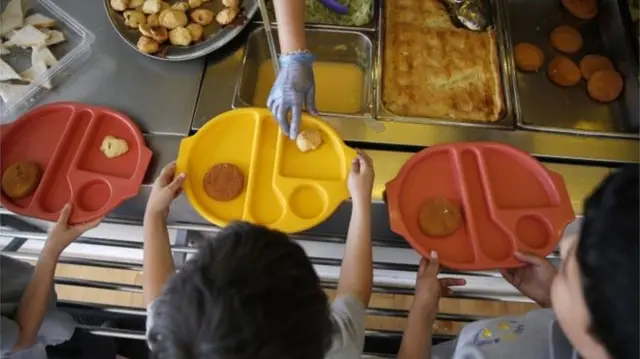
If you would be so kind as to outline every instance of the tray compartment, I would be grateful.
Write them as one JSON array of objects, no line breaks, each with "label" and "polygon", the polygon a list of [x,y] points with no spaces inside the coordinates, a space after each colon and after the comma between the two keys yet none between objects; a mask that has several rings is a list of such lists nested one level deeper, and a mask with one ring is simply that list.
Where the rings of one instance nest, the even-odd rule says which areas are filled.
[{"label": "tray compartment", "polygon": [[97,212],[99,211],[108,204],[112,196],[112,189],[110,184],[106,180],[97,178],[87,182],[74,193],[74,200],[78,208],[86,212]]},{"label": "tray compartment", "polygon": [[[619,5],[625,3],[612,0],[599,0],[600,10],[596,18],[590,21],[579,20],[564,9],[560,1],[554,0],[543,0],[533,3],[523,0],[511,0],[508,8],[511,25],[511,37],[514,45],[520,42],[530,42],[540,47],[545,54],[545,67],[535,74],[517,72],[517,99],[519,111],[518,124],[522,128],[556,132],[603,136],[628,137],[638,137],[638,126],[640,114],[640,99],[638,77],[638,63],[632,52],[632,46]],[[567,89],[557,86],[548,80],[546,67],[553,56],[560,54],[550,46],[549,35],[555,27],[563,24],[572,26],[580,32],[584,40],[583,47],[578,53],[568,56],[577,63],[587,54],[598,53],[608,57],[624,78],[625,86],[619,99],[607,104],[599,103],[589,97],[586,90],[586,81],[582,80],[579,85]]]},{"label": "tray compartment", "polygon": [[276,172],[275,159],[276,156],[275,151],[280,134],[277,122],[270,118],[262,117],[259,122],[259,133],[257,133],[257,142],[253,149],[253,158],[251,172],[248,182],[248,188],[250,199],[248,202],[248,217],[258,224],[269,225],[275,223],[283,216],[285,210],[281,196],[274,186],[274,177]]},{"label": "tray compartment", "polygon": [[516,223],[515,232],[519,243],[529,249],[540,250],[547,246],[551,240],[552,235],[551,233],[551,229],[548,222],[539,216],[531,214],[520,217]]},{"label": "tray compartment", "polygon": [[[371,117],[371,112],[373,93],[372,69],[373,65],[373,43],[367,35],[357,32],[349,31],[306,29],[307,48],[316,56],[316,62],[326,62],[330,65],[353,67],[349,69],[342,67],[343,73],[350,77],[353,85],[345,87],[330,86],[333,91],[346,91],[333,96],[337,98],[350,98],[353,102],[338,104],[345,107],[345,112],[328,112],[326,106],[320,94],[316,93],[316,103],[321,114],[330,116],[351,117]],[[242,68],[237,83],[233,104],[233,108],[253,106],[266,107],[266,99],[271,88],[272,81],[259,81],[261,68],[263,72],[262,76],[276,80],[272,70],[266,35],[263,29],[258,29],[251,33],[247,42]],[[327,77],[316,73],[316,89],[322,87],[321,81],[327,81]],[[278,47],[276,30],[272,30]],[[353,91],[360,92],[354,96]],[[363,72],[361,77],[357,71]]]},{"label": "tray compartment", "polygon": [[59,212],[65,205],[71,201],[73,195],[69,180],[68,173],[71,167],[72,162],[89,127],[94,116],[93,112],[89,110],[81,110],[76,112],[68,123],[65,133],[53,155],[54,160],[51,164],[51,168],[43,179],[41,189],[36,196],[37,201],[40,207],[43,211],[51,214]]},{"label": "tray compartment", "polygon": [[288,199],[288,206],[293,214],[305,220],[311,220],[321,215],[325,210],[328,204],[328,200],[326,192],[316,184],[309,183],[307,184],[301,185],[294,189]]},{"label": "tray compartment", "polygon": [[[507,32],[506,5],[505,0],[490,0],[492,11],[493,30],[495,35],[496,47],[498,58],[499,78],[504,107],[499,120],[494,122],[486,122],[461,120],[450,118],[423,117],[397,114],[386,108],[383,102],[385,59],[384,51],[386,35],[386,7],[390,5],[380,1],[376,71],[376,105],[377,117],[382,120],[403,122],[478,127],[486,127],[511,129],[515,128],[517,112],[514,103],[514,72],[511,57],[509,36]],[[404,15],[418,19],[422,19],[420,10],[413,13]],[[448,17],[440,21],[449,21]],[[400,37],[405,36],[400,33]],[[423,31],[429,32],[429,29]]]}]

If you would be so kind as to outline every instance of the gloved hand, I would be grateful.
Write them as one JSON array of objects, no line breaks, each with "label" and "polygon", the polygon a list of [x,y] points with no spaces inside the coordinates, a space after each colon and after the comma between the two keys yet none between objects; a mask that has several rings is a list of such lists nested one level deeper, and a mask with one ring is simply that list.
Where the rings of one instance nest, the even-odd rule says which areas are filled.
[{"label": "gloved hand", "polygon": [[[279,60],[280,64],[280,70],[268,98],[267,105],[277,120],[281,128],[282,132],[288,134],[293,141],[298,136],[303,105],[305,105],[308,112],[314,115],[318,114],[315,103],[315,83],[312,65],[314,60],[314,56],[307,52],[298,52],[282,55]],[[290,109],[293,117],[289,126],[288,117],[288,113]]]}]

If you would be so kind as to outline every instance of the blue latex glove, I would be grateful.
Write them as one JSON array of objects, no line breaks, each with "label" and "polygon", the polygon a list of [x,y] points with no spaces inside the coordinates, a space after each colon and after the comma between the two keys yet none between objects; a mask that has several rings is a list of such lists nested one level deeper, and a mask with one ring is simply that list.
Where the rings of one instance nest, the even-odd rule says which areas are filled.
[{"label": "blue latex glove", "polygon": [[[280,70],[268,98],[267,105],[277,120],[281,128],[282,132],[288,134],[292,140],[296,138],[299,132],[303,104],[312,115],[317,115],[317,111],[315,103],[315,83],[312,65],[314,60],[314,56],[307,52],[294,53],[282,55],[279,60],[280,66]],[[291,124],[289,126],[288,115],[290,109],[292,114]]]}]

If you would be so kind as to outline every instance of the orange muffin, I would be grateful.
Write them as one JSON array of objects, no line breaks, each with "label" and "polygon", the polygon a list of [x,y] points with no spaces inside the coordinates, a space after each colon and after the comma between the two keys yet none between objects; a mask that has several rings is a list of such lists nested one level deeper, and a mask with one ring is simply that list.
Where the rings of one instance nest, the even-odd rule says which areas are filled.
[{"label": "orange muffin", "polygon": [[576,29],[570,26],[562,25],[557,27],[551,32],[550,37],[550,41],[552,46],[557,50],[568,54],[572,54],[578,51],[582,48],[583,42],[582,36],[580,34]]},{"label": "orange muffin", "polygon": [[418,224],[424,234],[433,237],[446,237],[451,235],[460,228],[463,222],[460,206],[444,198],[434,198],[429,200],[422,206],[418,216]]},{"label": "orange muffin", "polygon": [[572,60],[565,56],[557,56],[549,62],[548,71],[548,76],[552,82],[560,86],[568,87],[577,85],[580,81],[582,76],[579,68]]},{"label": "orange muffin", "polygon": [[587,85],[588,94],[594,99],[601,102],[610,102],[619,97],[623,89],[624,82],[622,76],[617,72],[613,70],[601,70],[594,73],[590,78]]},{"label": "orange muffin", "polygon": [[540,48],[535,45],[528,43],[520,43],[515,46],[514,51],[515,63],[518,69],[522,71],[529,72],[536,72],[543,66],[544,62],[544,54]]},{"label": "orange muffin", "polygon": [[218,201],[230,201],[238,197],[242,192],[244,188],[245,177],[240,168],[235,165],[228,163],[220,163],[213,166],[205,175],[203,181],[203,187],[208,196]]},{"label": "orange muffin", "polygon": [[23,161],[11,165],[3,172],[1,183],[1,189],[7,196],[13,199],[21,199],[30,196],[36,190],[41,178],[41,172],[39,167],[36,163],[28,161]]},{"label": "orange muffin", "polygon": [[589,54],[584,57],[580,62],[580,69],[583,76],[587,81],[595,72],[602,70],[615,70],[613,63],[607,58],[601,55],[597,54]]},{"label": "orange muffin", "polygon": [[589,20],[594,18],[598,13],[599,9],[598,0],[562,0],[563,6],[574,16],[580,19],[585,20]]}]

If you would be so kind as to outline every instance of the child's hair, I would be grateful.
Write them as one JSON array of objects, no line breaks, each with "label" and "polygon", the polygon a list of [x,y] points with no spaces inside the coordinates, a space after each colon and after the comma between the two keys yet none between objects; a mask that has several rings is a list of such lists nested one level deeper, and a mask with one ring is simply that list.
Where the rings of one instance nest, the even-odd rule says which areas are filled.
[{"label": "child's hair", "polygon": [[322,359],[331,345],[332,324],[328,299],[320,285],[320,281],[303,249],[285,234],[259,226],[237,222],[221,231],[215,239],[205,241],[196,255],[174,276],[170,279],[162,295],[153,306],[153,324],[149,331],[149,341],[154,357],[165,359],[259,359],[263,358],[292,359]]},{"label": "child's hair", "polygon": [[576,254],[580,269],[583,291],[591,322],[590,331],[605,347],[613,358],[620,359],[639,358],[639,302],[640,280],[639,248],[640,236],[639,231],[640,219],[639,167],[635,165],[621,168],[607,178],[585,203],[584,218]]}]

